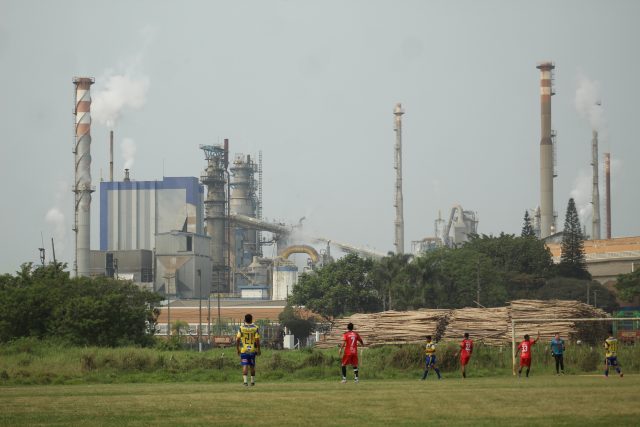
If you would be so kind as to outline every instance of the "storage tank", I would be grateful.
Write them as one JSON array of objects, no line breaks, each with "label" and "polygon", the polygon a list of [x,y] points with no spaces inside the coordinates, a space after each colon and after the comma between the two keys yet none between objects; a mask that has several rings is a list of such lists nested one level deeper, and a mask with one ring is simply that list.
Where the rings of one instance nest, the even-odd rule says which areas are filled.
[{"label": "storage tank", "polygon": [[274,264],[273,271],[273,283],[272,300],[285,300],[292,292],[294,287],[297,283],[298,277],[298,267],[293,262],[287,261],[279,261]]}]

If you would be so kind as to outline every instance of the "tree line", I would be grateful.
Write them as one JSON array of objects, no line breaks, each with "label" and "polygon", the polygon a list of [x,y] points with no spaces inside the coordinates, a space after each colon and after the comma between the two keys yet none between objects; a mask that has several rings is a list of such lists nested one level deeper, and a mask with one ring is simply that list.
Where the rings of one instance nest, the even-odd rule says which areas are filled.
[{"label": "tree line", "polygon": [[161,299],[160,295],[141,289],[130,281],[116,280],[104,277],[92,278],[81,277],[73,278],[64,270],[66,266],[60,263],[34,267],[31,263],[25,263],[15,275],[3,274],[0,278],[0,343],[23,337],[54,338],[76,345],[114,346],[123,345],[153,345],[153,333],[158,313],[154,308]]},{"label": "tree line", "polygon": [[[582,233],[574,201],[570,198],[567,209],[562,246],[562,255],[559,263],[554,265],[551,253],[542,240],[536,239],[529,215],[525,214],[521,236],[502,233],[498,236],[472,235],[467,243],[458,248],[442,248],[416,256],[404,254],[397,255],[391,254],[379,260],[364,259],[354,254],[348,255],[313,272],[302,274],[289,300],[289,304],[302,305],[328,318],[363,312],[428,308],[496,307],[505,305],[510,300],[523,298],[542,299],[573,299],[586,302],[588,292],[597,292],[598,306],[610,311],[617,307],[615,295],[599,283],[592,280],[586,266]],[[633,285],[627,284],[628,293],[633,294]],[[627,282],[634,283],[631,277]]]}]

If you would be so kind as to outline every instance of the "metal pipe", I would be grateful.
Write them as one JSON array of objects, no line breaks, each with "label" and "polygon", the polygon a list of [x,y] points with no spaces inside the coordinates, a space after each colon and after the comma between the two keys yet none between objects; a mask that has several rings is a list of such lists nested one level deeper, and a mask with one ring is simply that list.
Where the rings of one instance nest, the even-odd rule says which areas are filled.
[{"label": "metal pipe", "polygon": [[593,207],[592,222],[592,240],[600,240],[601,236],[600,204],[599,187],[599,174],[598,167],[599,169],[598,152],[598,132],[594,129],[592,132],[592,173],[593,177],[592,186],[592,203]]},{"label": "metal pipe", "polygon": [[553,185],[554,174],[553,157],[553,147],[551,123],[551,97],[554,93],[552,86],[552,72],[555,68],[554,64],[550,62],[544,62],[537,65],[541,73],[540,80],[541,100],[541,129],[540,152],[540,182],[541,238],[545,238],[555,232],[555,224],[553,194],[554,190]]},{"label": "metal pipe", "polygon": [[394,166],[396,170],[395,200],[394,205],[396,209],[395,228],[395,246],[397,254],[404,254],[404,230],[403,207],[402,180],[402,116],[404,112],[400,103],[397,103],[394,110],[395,122],[394,130],[396,134],[395,151],[395,157]]},{"label": "metal pipe", "polygon": [[611,240],[611,222],[612,224],[611,215],[611,199],[610,176],[610,153],[606,152],[604,155],[604,161],[605,183],[605,201],[606,223],[606,238]]},{"label": "metal pipe", "polygon": [[91,156],[90,152],[91,140],[91,116],[90,112],[91,102],[90,87],[94,82],[94,78],[84,77],[75,77],[73,81],[75,88],[75,143],[73,151],[75,155],[75,181],[73,190],[75,195],[75,222],[74,227],[76,244],[75,253],[75,263],[74,267],[76,276],[89,276],[90,272],[90,209],[92,188],[91,183]]},{"label": "metal pipe", "polygon": [[199,352],[202,352],[202,283],[201,270],[197,268],[197,273],[199,281],[199,315],[198,338],[198,344]]}]

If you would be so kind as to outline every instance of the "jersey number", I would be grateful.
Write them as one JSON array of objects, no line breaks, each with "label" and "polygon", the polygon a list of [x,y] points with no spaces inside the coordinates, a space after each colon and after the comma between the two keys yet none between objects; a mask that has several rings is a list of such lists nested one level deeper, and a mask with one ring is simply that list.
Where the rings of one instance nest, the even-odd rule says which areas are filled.
[{"label": "jersey number", "polygon": [[246,344],[252,344],[254,341],[254,333],[243,333],[243,343]]},{"label": "jersey number", "polygon": [[527,353],[528,351],[528,347],[526,344],[522,346],[522,351],[523,353]]}]

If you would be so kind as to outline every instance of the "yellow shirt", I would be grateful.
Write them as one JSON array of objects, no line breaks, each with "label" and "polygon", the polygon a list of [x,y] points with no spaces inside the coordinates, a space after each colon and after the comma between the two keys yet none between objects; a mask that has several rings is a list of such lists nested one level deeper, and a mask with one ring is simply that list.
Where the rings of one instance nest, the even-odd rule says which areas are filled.
[{"label": "yellow shirt", "polygon": [[237,338],[241,340],[242,347],[241,348],[241,353],[256,353],[256,343],[260,338],[257,326],[253,324],[242,324],[236,336]]},{"label": "yellow shirt", "polygon": [[617,355],[617,339],[612,337],[608,337],[605,341],[604,345],[606,353],[606,357],[616,357]]},{"label": "yellow shirt", "polygon": [[425,344],[425,354],[430,356],[431,355],[435,354],[436,350],[436,343],[432,341]]}]

